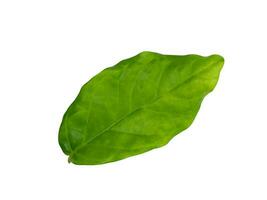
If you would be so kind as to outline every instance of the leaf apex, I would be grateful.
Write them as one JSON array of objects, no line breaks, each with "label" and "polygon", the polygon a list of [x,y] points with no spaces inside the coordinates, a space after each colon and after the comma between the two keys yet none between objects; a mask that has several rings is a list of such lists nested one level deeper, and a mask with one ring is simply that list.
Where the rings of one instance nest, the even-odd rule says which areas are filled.
[{"label": "leaf apex", "polygon": [[224,57],[218,54],[213,54],[210,56],[208,56],[213,58],[217,60],[219,60],[217,61],[223,64],[224,64]]}]

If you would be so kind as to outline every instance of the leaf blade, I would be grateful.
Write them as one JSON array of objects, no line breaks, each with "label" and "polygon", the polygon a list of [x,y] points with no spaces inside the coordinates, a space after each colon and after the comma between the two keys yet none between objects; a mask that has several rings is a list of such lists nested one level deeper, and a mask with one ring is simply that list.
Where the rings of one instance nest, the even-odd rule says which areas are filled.
[{"label": "leaf blade", "polygon": [[[173,56],[165,55],[149,52],[144,52],[134,57],[122,61],[116,65],[103,71],[84,85],[75,101],[70,107],[65,114],[61,126],[59,136],[60,145],[66,155],[70,155],[69,160],[76,164],[100,164],[118,160],[145,152],[152,149],[160,147],[166,144],[177,134],[189,127],[196,115],[203,99],[207,94],[213,90],[218,80],[219,74],[223,64],[223,58],[217,55],[213,55],[208,57],[203,57],[195,55],[179,56]],[[82,129],[83,139],[81,137],[73,138],[73,131],[77,136],[77,129]],[[92,104],[92,113],[86,112],[87,104]],[[157,133],[153,135],[147,134],[150,132]],[[85,114],[80,111],[85,110]],[[74,117],[75,113],[78,120]]]}]

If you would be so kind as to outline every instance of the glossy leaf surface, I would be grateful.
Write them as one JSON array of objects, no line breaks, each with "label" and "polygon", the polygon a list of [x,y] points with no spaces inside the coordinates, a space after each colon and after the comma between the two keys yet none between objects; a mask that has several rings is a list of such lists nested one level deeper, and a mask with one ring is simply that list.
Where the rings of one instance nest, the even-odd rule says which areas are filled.
[{"label": "glossy leaf surface", "polygon": [[60,127],[59,136],[59,143],[65,154],[69,156],[69,161],[78,164],[101,164],[118,160],[131,156],[143,153],[152,149],[160,147],[166,144],[176,135],[190,126],[194,119],[200,107],[201,102],[206,95],[213,90],[218,80],[219,74],[224,62],[223,58],[218,55],[212,55],[208,57],[204,57],[196,55],[177,56],[171,55],[166,55],[150,52],[142,52],[134,57],[124,60],[114,66],[104,70],[86,83],[81,89],[77,97],[65,113]]}]

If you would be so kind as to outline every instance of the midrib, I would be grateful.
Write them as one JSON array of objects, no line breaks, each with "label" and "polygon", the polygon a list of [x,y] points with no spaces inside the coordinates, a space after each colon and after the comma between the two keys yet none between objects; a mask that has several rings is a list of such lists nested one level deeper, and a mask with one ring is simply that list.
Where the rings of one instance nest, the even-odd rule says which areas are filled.
[{"label": "midrib", "polygon": [[83,143],[72,151],[72,152],[69,156],[69,161],[71,161],[71,159],[73,156],[77,151],[85,146],[97,138],[101,135],[106,133],[108,131],[113,127],[129,116],[140,110],[145,108],[146,106],[154,103],[160,99],[165,95],[170,93],[174,90],[180,87],[187,82],[194,78],[198,75],[207,71],[212,64],[216,64],[214,63],[211,63],[206,66],[208,67],[194,74],[190,77],[186,79],[168,91],[163,95],[159,96],[146,105],[140,107],[130,112],[116,121],[114,122],[109,126],[102,131],[94,137],[92,138],[88,141]]}]

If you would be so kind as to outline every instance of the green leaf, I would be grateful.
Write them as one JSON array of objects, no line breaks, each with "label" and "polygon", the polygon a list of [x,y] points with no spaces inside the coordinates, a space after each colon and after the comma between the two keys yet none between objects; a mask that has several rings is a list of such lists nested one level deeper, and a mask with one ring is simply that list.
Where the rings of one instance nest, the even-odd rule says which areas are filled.
[{"label": "green leaf", "polygon": [[60,128],[59,135],[59,144],[66,155],[69,155],[69,161],[76,164],[87,165],[101,164],[115,161],[146,152],[152,149],[160,147],[166,144],[176,135],[190,126],[194,119],[200,107],[202,100],[207,94],[213,90],[218,80],[220,71],[223,65],[224,61],[222,57],[218,55],[213,55],[206,57],[195,55],[176,56],[174,55],[166,55],[150,52],[142,52],[134,57],[124,60],[112,67],[105,69],[86,83],[81,89],[76,99],[70,106],[64,115]]}]

